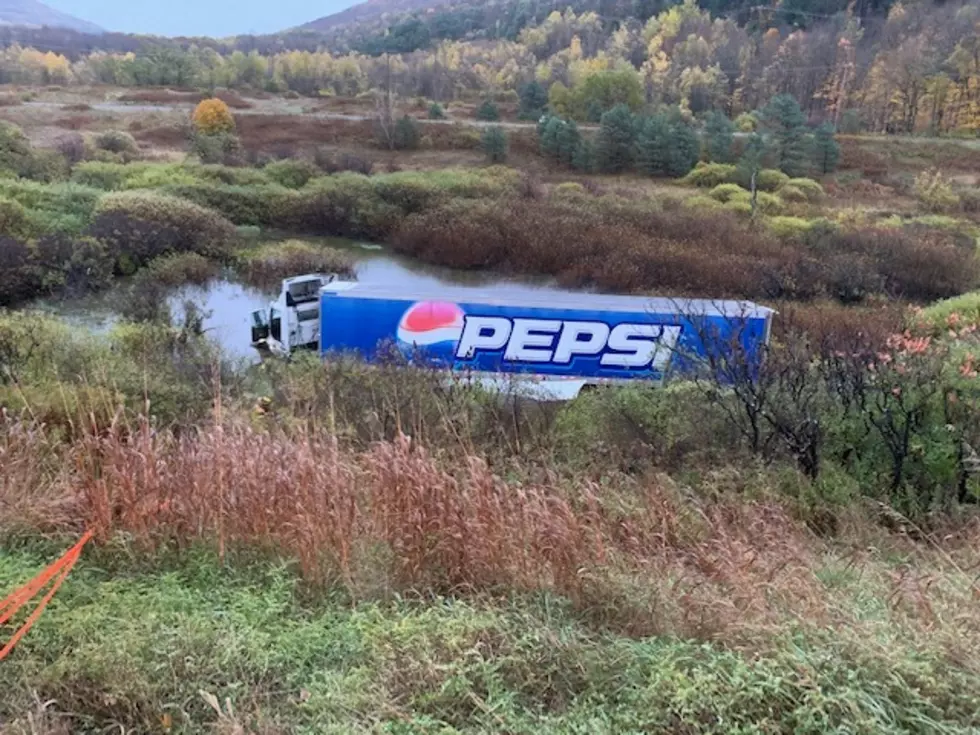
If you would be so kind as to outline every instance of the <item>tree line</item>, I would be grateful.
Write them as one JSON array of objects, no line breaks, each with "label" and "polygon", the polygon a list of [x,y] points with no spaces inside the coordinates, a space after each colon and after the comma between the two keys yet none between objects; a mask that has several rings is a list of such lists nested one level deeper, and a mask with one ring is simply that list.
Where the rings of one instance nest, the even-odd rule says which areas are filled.
[{"label": "tree line", "polygon": [[[777,11],[753,6],[685,0],[681,3],[630,3],[632,16],[623,1],[601,5],[601,11],[566,9],[485,42],[468,36],[454,41],[428,29],[423,49],[406,39],[440,14],[391,23],[386,38],[398,48],[370,48],[339,41],[327,49],[285,49],[292,36],[278,38],[279,47],[235,48],[241,41],[192,40],[186,43],[149,44],[130,51],[94,50],[81,54],[14,44],[0,52],[0,82],[30,84],[95,84],[253,89],[317,96],[355,96],[383,88],[403,97],[422,97],[444,103],[460,99],[511,99],[530,84],[539,85],[555,113],[579,121],[598,122],[602,114],[623,103],[635,112],[675,106],[699,118],[715,110],[733,119],[764,106],[774,95],[794,96],[809,122],[830,122],[841,131],[975,133],[980,127],[980,0],[938,4],[928,1],[897,3],[881,15],[887,3],[860,2],[849,12],[839,12],[834,2],[816,3],[783,2]],[[537,2],[503,3],[502,9],[530,8],[536,20]],[[299,32],[296,38],[325,40],[314,32]],[[790,10],[809,22],[790,24]],[[465,4],[444,13],[468,12]],[[409,21],[415,31],[402,32]]]}]

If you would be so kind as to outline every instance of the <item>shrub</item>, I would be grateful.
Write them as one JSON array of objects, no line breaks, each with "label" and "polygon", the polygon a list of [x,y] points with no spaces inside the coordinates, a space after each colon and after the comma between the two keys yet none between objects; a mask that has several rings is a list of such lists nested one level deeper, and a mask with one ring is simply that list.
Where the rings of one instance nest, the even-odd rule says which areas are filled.
[{"label": "shrub", "polygon": [[26,243],[10,236],[0,229],[0,306],[8,306],[17,304],[37,295],[42,286],[37,271],[33,266],[31,249]]},{"label": "shrub", "polygon": [[76,165],[71,177],[72,181],[83,186],[110,191],[122,189],[126,177],[131,174],[133,170],[121,164],[90,161]]},{"label": "shrub", "polygon": [[299,189],[305,186],[312,179],[318,175],[319,171],[311,162],[305,160],[287,159],[281,161],[270,163],[264,167],[263,172],[274,182],[291,189]]},{"label": "shrub", "polygon": [[341,250],[298,240],[288,240],[281,242],[263,246],[256,250],[245,254],[239,259],[238,268],[240,273],[245,281],[258,288],[271,288],[276,286],[285,278],[308,273],[336,274],[345,277],[352,277],[354,273],[354,261],[349,254]]},{"label": "shrub", "polygon": [[736,171],[736,166],[728,164],[699,162],[681,181],[685,184],[705,188],[713,188],[731,181]]},{"label": "shrub", "polygon": [[0,171],[9,171],[17,175],[23,175],[30,164],[33,153],[28,138],[19,127],[6,121],[0,120]]},{"label": "shrub", "polygon": [[441,120],[446,119],[446,115],[442,106],[438,102],[433,102],[428,109],[428,118],[434,120]]},{"label": "shrub", "polygon": [[27,211],[23,205],[16,201],[0,197],[0,234],[8,236],[12,238],[27,239],[34,233]]},{"label": "shrub", "polygon": [[796,203],[803,203],[807,202],[807,196],[802,190],[791,184],[786,184],[779,189],[779,194],[780,198],[787,202]]},{"label": "shrub", "polygon": [[421,136],[418,122],[412,117],[405,115],[398,120],[395,126],[393,138],[394,147],[399,150],[414,150],[418,148]]},{"label": "shrub", "polygon": [[499,111],[496,105],[490,98],[484,100],[476,112],[476,118],[481,121],[491,122],[495,122],[499,120]]},{"label": "shrub", "polygon": [[785,239],[797,239],[801,238],[809,231],[810,225],[809,221],[801,218],[785,216],[774,216],[766,219],[766,223],[770,230],[778,237]]},{"label": "shrub", "polygon": [[758,190],[768,192],[775,192],[781,187],[787,184],[791,180],[789,176],[781,171],[776,169],[761,169],[756,176],[756,186]]},{"label": "shrub", "polygon": [[269,179],[264,171],[251,168],[243,168],[214,164],[205,164],[207,165],[189,166],[183,167],[197,180],[212,182],[229,185],[244,186],[262,185],[270,183]]},{"label": "shrub", "polygon": [[316,150],[315,163],[322,171],[331,174],[345,171],[349,171],[365,175],[370,175],[374,166],[373,162],[360,156],[347,152],[335,153],[323,148]]},{"label": "shrub", "polygon": [[[782,187],[790,186],[794,187],[797,191],[801,192],[807,201],[813,202],[818,200],[823,197],[824,193],[823,187],[817,182],[808,178],[792,178],[785,183]],[[782,188],[777,191],[782,197]]]},{"label": "shrub", "polygon": [[716,185],[710,192],[709,196],[719,201],[724,203],[728,202],[734,198],[743,198],[750,193],[738,185],[730,183]]},{"label": "shrub", "polygon": [[482,138],[482,142],[487,161],[494,164],[502,163],[506,161],[508,153],[508,138],[506,132],[499,126],[489,126],[484,132]]},{"label": "shrub", "polygon": [[186,252],[161,256],[151,261],[146,269],[146,276],[167,287],[176,287],[188,284],[202,285],[206,283],[218,274],[218,266],[212,261],[197,253],[191,252]]},{"label": "shrub", "polygon": [[755,132],[758,126],[758,118],[752,113],[748,112],[744,112],[735,117],[734,124],[737,130],[742,133],[750,133]]},{"label": "shrub", "polygon": [[218,133],[207,135],[198,133],[193,136],[191,142],[191,149],[203,164],[210,164],[237,165],[242,163],[242,146],[239,138],[232,133]]},{"label": "shrub", "polygon": [[956,194],[959,196],[962,209],[966,212],[971,213],[976,213],[980,212],[980,188],[973,187],[959,190]]},{"label": "shrub", "polygon": [[135,189],[157,189],[169,186],[177,186],[197,183],[198,179],[189,168],[178,165],[168,165],[151,165],[136,171],[128,172],[121,188],[126,190]]},{"label": "shrub", "polygon": [[18,202],[27,209],[29,216],[42,218],[49,217],[72,217],[87,222],[90,218],[102,192],[96,189],[71,183],[61,183],[48,185],[22,180],[0,181],[0,197],[5,197]]},{"label": "shrub", "polygon": [[[771,215],[777,214],[782,210],[783,204],[782,200],[776,195],[763,191],[756,191],[756,208],[758,212]],[[743,190],[742,192],[736,192],[730,195],[729,201],[739,201],[751,204],[752,198],[751,192]]]},{"label": "shrub", "polygon": [[915,196],[926,210],[935,213],[949,212],[957,208],[961,202],[953,189],[951,182],[939,170],[928,172],[922,172],[915,178],[914,189]]},{"label": "shrub", "polygon": [[195,130],[200,135],[209,136],[234,133],[236,127],[234,118],[227,104],[220,99],[212,98],[199,103],[193,113],[192,120]]},{"label": "shrub", "polygon": [[746,199],[740,198],[728,201],[723,205],[724,209],[740,216],[749,215],[752,213],[752,206],[750,201]]},{"label": "shrub", "polygon": [[55,141],[55,149],[63,156],[71,167],[85,160],[87,153],[84,137],[80,133],[74,132],[63,134]]},{"label": "shrub", "polygon": [[106,151],[115,154],[120,154],[130,159],[136,157],[139,153],[139,148],[137,143],[133,136],[126,132],[122,131],[107,131],[98,134],[94,137],[93,142],[97,149]]},{"label": "shrub", "polygon": [[704,211],[710,211],[720,209],[722,206],[721,202],[709,196],[696,195],[698,196],[689,197],[683,200],[682,206],[689,209]]},{"label": "shrub", "polygon": [[108,194],[98,203],[91,229],[92,235],[106,243],[111,255],[118,259],[124,256],[138,267],[161,255],[179,252],[195,252],[209,257],[226,255],[235,235],[234,225],[216,212],[185,200],[156,193],[134,191]]},{"label": "shrub", "polygon": [[41,236],[35,244],[35,255],[37,264],[41,271],[41,279],[46,290],[61,290],[71,294],[80,295],[108,287],[112,281],[113,263],[103,244],[91,238],[82,238],[61,234]]}]

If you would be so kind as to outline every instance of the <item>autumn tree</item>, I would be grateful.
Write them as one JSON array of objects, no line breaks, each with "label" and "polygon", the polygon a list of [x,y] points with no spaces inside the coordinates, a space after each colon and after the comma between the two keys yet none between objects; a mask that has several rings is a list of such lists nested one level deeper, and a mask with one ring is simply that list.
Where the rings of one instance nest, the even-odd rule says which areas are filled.
[{"label": "autumn tree", "polygon": [[225,102],[216,98],[201,101],[193,112],[192,120],[196,132],[201,135],[233,134],[236,127],[233,115]]}]

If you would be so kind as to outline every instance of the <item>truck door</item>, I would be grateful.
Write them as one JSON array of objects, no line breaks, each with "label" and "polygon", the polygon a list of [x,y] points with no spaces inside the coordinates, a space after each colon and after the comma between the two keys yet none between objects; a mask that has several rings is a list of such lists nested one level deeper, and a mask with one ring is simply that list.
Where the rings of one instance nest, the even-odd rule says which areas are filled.
[{"label": "truck door", "polygon": [[282,316],[280,311],[273,307],[270,311],[270,323],[269,330],[273,339],[282,342]]}]

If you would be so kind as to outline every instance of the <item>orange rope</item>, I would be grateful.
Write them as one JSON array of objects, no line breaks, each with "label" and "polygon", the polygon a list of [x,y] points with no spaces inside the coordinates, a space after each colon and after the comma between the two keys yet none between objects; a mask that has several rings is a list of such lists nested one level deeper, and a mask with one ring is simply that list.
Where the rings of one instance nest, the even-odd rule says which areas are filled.
[{"label": "orange rope", "polygon": [[92,531],[87,531],[80,540],[59,559],[50,565],[26,584],[10,593],[0,604],[0,626],[8,621],[46,586],[54,579],[53,584],[21,627],[16,631],[8,642],[0,651],[0,660],[3,660],[37,621],[42,613],[64,581],[80,556],[84,545],[92,538]]}]

